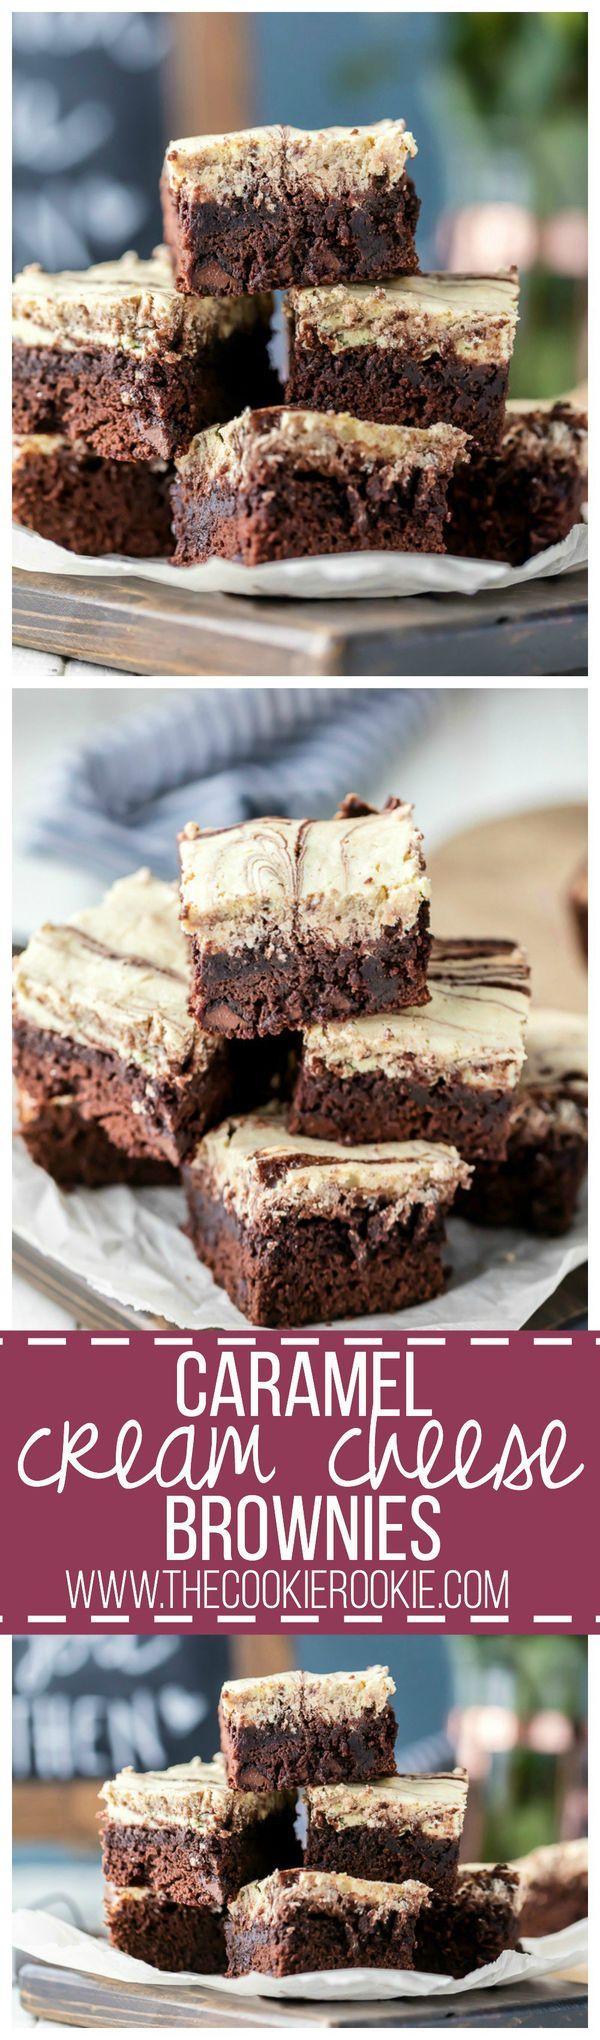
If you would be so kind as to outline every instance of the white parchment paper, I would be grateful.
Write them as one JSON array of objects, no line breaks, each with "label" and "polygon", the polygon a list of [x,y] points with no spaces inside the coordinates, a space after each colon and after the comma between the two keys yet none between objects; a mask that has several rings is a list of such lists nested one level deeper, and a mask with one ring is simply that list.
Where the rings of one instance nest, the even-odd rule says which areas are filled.
[{"label": "white parchment paper", "polygon": [[[151,1317],[160,1316],[177,1327],[239,1329],[248,1323],[197,1257],[182,1230],[186,1216],[185,1197],[178,1187],[135,1191],[123,1186],[94,1190],[61,1191],[51,1178],[31,1160],[19,1136],[14,1137],[13,1226],[20,1237],[82,1279],[97,1293]],[[587,1258],[587,1213],[582,1202],[576,1224],[562,1240],[542,1240],[512,1228],[482,1228],[458,1219],[449,1220],[446,1262],[451,1270],[447,1291],[436,1300],[405,1312],[338,1321],[362,1328],[516,1330],[525,1324],[565,1276]]]},{"label": "white parchment paper", "polygon": [[483,590],[500,591],[528,581],[567,573],[588,565],[588,526],[583,522],[574,526],[565,541],[540,553],[517,570],[494,562],[424,554],[361,553],[286,561],[254,568],[216,559],[198,567],[175,568],[165,561],[133,561],[116,555],[95,559],[76,555],[22,527],[13,526],[13,566],[37,574],[63,574],[150,580],[201,594],[227,593],[295,599],[335,599],[415,596],[422,593],[473,595]]},{"label": "white parchment paper", "polygon": [[129,1956],[47,1912],[23,1909],[13,1913],[13,1945],[17,1950],[39,1960],[108,1980],[163,1985],[206,1985],[228,1997],[259,1995],[271,1998],[302,1998],[324,2001],[356,2001],[402,1997],[447,1996],[471,1989],[538,1978],[584,1963],[587,1957],[587,1919],[557,1933],[523,1942],[523,1952],[505,1951],[496,1961],[457,1980],[418,1972],[361,1968],[344,1971],[323,1971],[287,1978],[272,1978],[256,1973],[235,1980],[189,1972],[167,1973]]}]

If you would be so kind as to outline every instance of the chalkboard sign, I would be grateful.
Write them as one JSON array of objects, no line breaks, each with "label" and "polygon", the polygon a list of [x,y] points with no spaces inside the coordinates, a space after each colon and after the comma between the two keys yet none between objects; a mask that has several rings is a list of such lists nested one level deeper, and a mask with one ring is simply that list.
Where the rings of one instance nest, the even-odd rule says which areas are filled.
[{"label": "chalkboard sign", "polygon": [[54,1782],[111,1775],[127,1763],[138,1769],[152,1769],[187,1760],[196,1754],[209,1759],[218,1747],[217,1709],[221,1683],[231,1672],[227,1639],[201,1639],[161,1636],[114,1636],[96,1638],[40,1636],[13,1639],[13,1764],[15,1780],[34,1778]]},{"label": "chalkboard sign", "polygon": [[50,271],[113,258],[132,247],[145,256],[162,237],[158,184],[163,153],[168,139],[164,98],[164,69],[174,27],[168,13],[96,12],[13,13],[13,168],[14,270],[35,259]]}]

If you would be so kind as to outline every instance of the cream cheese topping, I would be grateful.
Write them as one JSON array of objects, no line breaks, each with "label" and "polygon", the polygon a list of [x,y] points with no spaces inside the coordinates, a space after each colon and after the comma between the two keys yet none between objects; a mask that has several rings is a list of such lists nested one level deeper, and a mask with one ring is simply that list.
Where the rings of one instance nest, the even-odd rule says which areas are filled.
[{"label": "cream cheese topping", "polygon": [[408,1007],[399,1012],[368,1015],[311,1026],[304,1033],[303,1066],[324,1065],[342,1078],[379,1071],[392,1080],[419,1078],[433,1082],[441,1069],[449,1069],[466,1085],[483,1089],[515,1086],[525,1059],[525,1028],[529,1007],[529,970],[523,952],[509,944],[482,944],[479,953],[476,942],[461,944],[433,943],[428,982],[430,1002],[422,1007]]},{"label": "cream cheese topping", "polygon": [[214,1036],[201,1032],[188,1013],[188,956],[178,916],[176,887],[155,878],[146,868],[115,883],[97,906],[78,913],[62,926],[43,925],[14,964],[14,998],[16,1014],[33,1026],[116,1055],[158,1075],[192,1061],[195,1069],[207,1068],[218,1045]]},{"label": "cream cheese topping", "polygon": [[284,1790],[263,1793],[236,1791],[228,1785],[223,1758],[219,1755],[208,1764],[196,1758],[187,1763],[170,1767],[165,1770],[136,1773],[128,1766],[103,1785],[99,1796],[104,1802],[108,1819],[121,1825],[150,1827],[179,1826],[199,1833],[225,1825],[239,1827],[251,1821],[261,1820],[291,1804],[294,1795]]},{"label": "cream cheese topping", "polygon": [[197,473],[203,485],[219,479],[239,488],[251,479],[259,461],[261,481],[268,480],[269,467],[301,460],[303,468],[335,467],[340,457],[354,455],[364,469],[383,463],[393,476],[401,477],[415,468],[435,468],[443,474],[452,472],[457,461],[465,456],[468,435],[442,423],[424,428],[368,423],[344,413],[321,413],[276,406],[256,412],[247,410],[223,426],[212,427],[195,436],[185,454],[175,461],[176,470],[185,479]]},{"label": "cream cheese topping", "polygon": [[275,206],[307,185],[319,195],[364,194],[375,181],[383,179],[392,185],[401,180],[407,160],[417,154],[416,142],[402,119],[383,120],[369,127],[339,127],[310,131],[275,125],[176,140],[166,150],[164,180],[167,191],[176,196],[185,188],[199,202],[208,199],[226,200],[252,198],[254,203]]},{"label": "cream cheese topping", "polygon": [[348,1783],[307,1786],[304,1791],[310,1822],[317,1825],[324,1822],[336,1829],[390,1826],[405,1828],[412,1825],[433,1838],[458,1840],[462,1832],[468,1791],[468,1777],[463,1771],[447,1774],[395,1774],[366,1784]]},{"label": "cream cheese topping", "polygon": [[468,1184],[471,1174],[454,1147],[422,1141],[378,1143],[352,1147],[287,1132],[286,1116],[277,1104],[243,1118],[227,1120],[203,1138],[192,1159],[191,1167],[207,1175],[215,1192],[245,1221],[271,1225],[275,1219],[302,1206],[320,1214],[377,1198],[387,1200],[390,1226],[416,1203],[450,1203],[459,1184]]},{"label": "cream cheese topping", "polygon": [[363,1914],[382,1911],[414,1912],[430,1901],[427,1886],[415,1880],[407,1880],[402,1884],[353,1877],[345,1873],[298,1869],[285,1871],[277,1870],[268,1877],[245,1886],[230,1906],[230,1913],[236,1924],[245,1925],[259,1914],[271,1919],[299,1908],[317,1906],[319,1910],[355,1907]]},{"label": "cream cheese topping", "polygon": [[335,354],[364,346],[384,348],[401,347],[408,342],[423,360],[446,345],[468,362],[508,361],[512,353],[518,316],[518,276],[516,270],[475,276],[434,273],[394,278],[375,284],[338,284],[308,288],[292,287],[286,297],[286,310],[300,348],[313,345],[315,340]]},{"label": "cream cheese topping", "polygon": [[300,1713],[305,1721],[313,1716],[332,1721],[340,1717],[361,1717],[367,1709],[379,1715],[386,1709],[396,1688],[387,1667],[377,1665],[367,1668],[364,1672],[320,1674],[293,1671],[225,1682],[221,1692],[220,1713],[224,1724],[230,1719],[246,1724],[277,1721],[283,1712],[296,1717]]},{"label": "cream cheese topping", "polygon": [[430,892],[422,851],[422,835],[414,824],[412,808],[405,804],[382,812],[313,822],[267,817],[223,830],[199,830],[191,823],[180,838],[182,924],[185,931],[213,949],[245,948],[258,941],[269,944],[273,953],[316,935],[333,948],[364,935],[371,942],[387,926],[410,930]]},{"label": "cream cheese topping", "polygon": [[29,265],[17,276],[13,285],[13,340],[20,345],[31,347],[54,345],[65,351],[92,346],[116,347],[134,355],[152,354],[172,347],[184,352],[267,318],[272,300],[266,296],[219,298],[178,294],[167,249],[160,246],[147,261],[130,251],[116,261],[97,264],[86,270],[45,273],[38,263]]}]

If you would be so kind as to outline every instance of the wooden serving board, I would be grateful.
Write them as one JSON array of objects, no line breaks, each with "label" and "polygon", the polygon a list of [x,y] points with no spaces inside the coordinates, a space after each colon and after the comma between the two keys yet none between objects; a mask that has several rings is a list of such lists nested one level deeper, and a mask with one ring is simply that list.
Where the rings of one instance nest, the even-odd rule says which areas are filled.
[{"label": "wooden serving board", "polygon": [[374,677],[579,676],[587,673],[587,577],[584,571],[469,597],[445,596],[325,602],[198,594],[135,578],[119,579],[36,574],[18,569],[13,573],[13,637],[15,644],[142,675],[212,677]]},{"label": "wooden serving board", "polygon": [[229,2029],[360,2028],[436,2028],[450,2025],[499,2028],[511,2025],[541,2027],[588,2026],[587,1985],[583,1982],[552,1979],[460,1993],[443,2001],[432,1998],[353,2002],[343,1999],[326,2005],[305,2000],[275,2000],[264,1997],[226,1997],[204,1985],[184,1987],[109,1982],[26,1960],[19,1977],[21,2007],[35,2018],[86,2027],[205,2027]]},{"label": "wooden serving board", "polygon": [[458,833],[426,855],[432,890],[432,926],[438,935],[504,936],[518,940],[526,950],[531,964],[533,997],[536,1005],[585,1012],[587,1005],[587,973],[569,903],[570,886],[587,852],[587,808],[580,802],[521,811],[484,821]]}]

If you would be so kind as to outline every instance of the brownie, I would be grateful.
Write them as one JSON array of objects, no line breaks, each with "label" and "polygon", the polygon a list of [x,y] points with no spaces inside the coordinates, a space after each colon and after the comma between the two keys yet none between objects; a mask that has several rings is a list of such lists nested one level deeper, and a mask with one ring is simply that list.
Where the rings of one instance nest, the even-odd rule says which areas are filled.
[{"label": "brownie", "polygon": [[304,1860],[307,1868],[354,1875],[363,1879],[397,1883],[415,1879],[437,1893],[445,1891],[454,1885],[469,1784],[465,1770],[446,1774],[392,1775],[367,1784],[341,1783],[306,1786],[307,1834]]},{"label": "brownie", "polygon": [[313,1021],[426,1003],[429,950],[429,892],[420,833],[414,824],[412,807],[394,798],[378,813],[350,794],[332,819],[317,822],[268,816],[223,829],[202,829],[190,822],[180,837],[182,927],[191,944],[192,972],[191,1007],[200,1025],[225,1035],[246,1038],[300,1029]]},{"label": "brownie", "polygon": [[497,560],[517,567],[533,556],[563,540],[580,517],[587,493],[587,415],[562,400],[548,406],[508,401],[502,442],[494,454],[471,449],[469,467],[458,462],[450,479],[448,495],[449,521],[446,527],[446,548],[450,554]]},{"label": "brownie", "polygon": [[395,1688],[387,1667],[376,1665],[362,1672],[321,1674],[293,1671],[225,1682],[222,1688],[219,1710],[221,1748],[230,1784],[253,1792],[345,1779],[364,1780],[392,1773],[397,1726],[391,1700]]},{"label": "brownie", "polygon": [[62,433],[107,460],[173,459],[203,427],[234,416],[246,402],[267,403],[273,387],[267,351],[271,301],[260,296],[224,302],[210,297],[182,297],[176,290],[167,249],[157,249],[147,262],[129,252],[118,261],[50,276],[34,263],[18,276],[13,287],[13,429],[17,435]]},{"label": "brownie", "polygon": [[331,286],[291,290],[286,301],[290,348],[286,403],[324,411],[347,412],[360,419],[396,425],[426,427],[441,421],[471,434],[479,447],[494,450],[502,436],[509,368],[517,323],[518,277],[515,269],[488,276],[434,275],[398,276],[368,284],[340,282]]},{"label": "brownie", "polygon": [[126,1954],[167,1972],[196,1971],[202,1974],[222,1974],[226,1967],[224,1914],[208,1906],[173,1903],[169,1898],[140,1887],[108,1891],[105,1900],[105,1915],[111,1944]]},{"label": "brownie", "polygon": [[586,1837],[536,1848],[510,1865],[519,1878],[517,1898],[519,1932],[523,1937],[533,1938],[559,1931],[588,1915],[588,1843]]},{"label": "brownie", "polygon": [[232,1904],[225,1927],[229,1976],[240,1976],[255,1971],[281,1977],[321,1970],[367,1967],[403,1970],[414,1968],[415,1929],[422,1909],[426,1908],[430,1898],[425,1885],[415,1882],[389,1884],[317,1871],[283,1870],[261,1882],[248,1885]]},{"label": "brownie", "polygon": [[420,1138],[454,1144],[466,1161],[504,1156],[516,1089],[525,1054],[524,1032],[528,1009],[529,968],[522,951],[508,941],[475,939],[433,940],[428,972],[429,1005],[330,1021],[306,1028],[289,1121],[291,1131],[346,1143]]},{"label": "brownie", "polygon": [[432,1891],[430,1908],[418,1918],[415,1951],[415,1967],[426,1973],[441,1974],[459,1978],[496,1961],[503,1951],[518,1948],[520,1928],[517,1910],[518,1876],[507,1866],[459,1865],[454,1890],[440,1895]]},{"label": "brownie", "polygon": [[166,461],[108,461],[91,452],[82,441],[71,441],[60,434],[34,434],[16,441],[12,469],[13,516],[18,523],[74,553],[93,556],[119,554],[133,558],[168,557],[173,549],[170,498],[170,470]]},{"label": "brownie", "polygon": [[198,1256],[252,1324],[290,1327],[405,1309],[438,1295],[444,1287],[444,1219],[460,1184],[467,1185],[471,1172],[453,1147],[422,1142],[369,1144],[352,1148],[289,1133],[284,1109],[277,1102],[260,1112],[226,1121],[205,1135],[182,1168],[189,1213],[188,1232]]},{"label": "brownie", "polygon": [[178,917],[176,888],[156,879],[145,868],[113,886],[98,906],[83,911],[61,926],[46,924],[34,935],[14,966],[14,1062],[23,1137],[34,1158],[62,1183],[167,1180],[206,1127],[221,1116],[234,1092],[228,1045],[200,1030],[188,1013],[188,957]]},{"label": "brownie", "polygon": [[[154,1145],[138,1134],[134,1151],[130,1152],[116,1142],[117,1127],[114,1118],[110,1123],[110,1134],[99,1120],[87,1118],[79,1108],[75,1095],[62,1091],[59,1065],[54,1066],[52,1080],[58,1085],[55,1095],[44,1095],[44,1086],[49,1079],[47,1058],[54,1054],[53,1042],[48,1036],[39,1067],[32,1064],[30,1082],[39,1077],[40,1093],[33,1097],[22,1084],[17,1083],[16,1094],[19,1133],[32,1160],[54,1178],[64,1191],[82,1187],[94,1189],[119,1184],[135,1187],[169,1186],[176,1183],[177,1175],[173,1164],[157,1154]],[[123,1113],[122,1131],[126,1138],[130,1131],[129,1111]],[[17,1030],[14,1053],[20,1058],[20,1035]]]},{"label": "brownie", "polygon": [[566,1232],[574,1220],[578,1197],[587,1167],[587,1118],[588,1084],[587,1023],[583,1015],[533,1008],[526,1033],[526,1059],[518,1087],[504,1162],[477,1164],[468,1190],[460,1189],[456,1206],[470,1219],[480,1224],[521,1226],[534,1233],[556,1237]]},{"label": "brownie", "polygon": [[176,565],[188,566],[218,555],[251,566],[295,558],[368,551],[444,553],[449,478],[457,460],[467,458],[467,437],[449,425],[436,424],[424,429],[362,422],[344,413],[337,414],[277,407],[247,411],[226,425],[201,432],[175,464],[176,478],[171,489]]},{"label": "brownie", "polygon": [[104,1876],[115,1887],[139,1886],[185,1908],[200,1905],[225,1906],[245,1883],[265,1875],[279,1865],[291,1866],[300,1861],[300,1848],[294,1831],[295,1793],[283,1790],[237,1791],[229,1786],[221,1757],[206,1765],[198,1759],[162,1771],[137,1774],[128,1766],[102,1788],[102,1839]]},{"label": "brownie", "polygon": [[227,294],[277,289],[292,283],[307,284],[417,271],[419,264],[413,240],[420,206],[405,164],[417,154],[415,141],[402,120],[382,120],[371,127],[333,128],[308,132],[278,125],[175,141],[167,148],[161,184],[165,238],[171,250],[179,290]]}]

